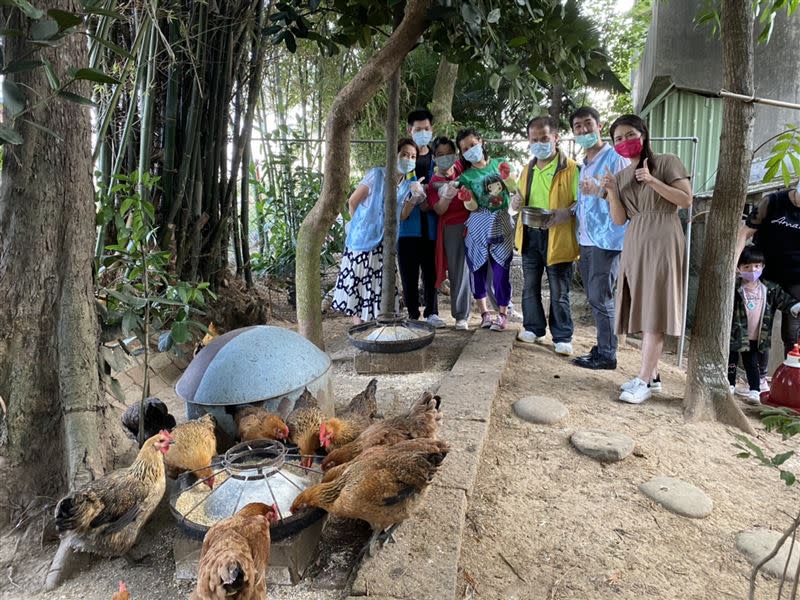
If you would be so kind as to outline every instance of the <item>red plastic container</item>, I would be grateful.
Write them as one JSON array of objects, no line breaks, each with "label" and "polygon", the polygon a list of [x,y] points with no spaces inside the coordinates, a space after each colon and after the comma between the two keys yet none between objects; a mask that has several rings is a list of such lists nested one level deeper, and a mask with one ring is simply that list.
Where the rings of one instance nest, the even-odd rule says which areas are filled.
[{"label": "red plastic container", "polygon": [[800,344],[796,344],[788,354],[785,360],[776,370],[773,376],[769,391],[761,392],[761,402],[765,405],[787,407],[800,412]]}]

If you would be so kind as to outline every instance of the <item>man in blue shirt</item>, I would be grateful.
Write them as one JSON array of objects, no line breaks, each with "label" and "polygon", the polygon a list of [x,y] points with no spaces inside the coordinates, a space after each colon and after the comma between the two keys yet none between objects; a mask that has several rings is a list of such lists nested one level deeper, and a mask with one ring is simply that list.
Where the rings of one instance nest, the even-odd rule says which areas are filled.
[{"label": "man in blue shirt", "polygon": [[585,151],[584,163],[581,169],[576,213],[578,224],[577,234],[580,251],[579,268],[585,291],[594,316],[597,332],[597,345],[593,346],[589,354],[573,359],[573,363],[584,368],[613,370],[617,367],[616,355],[618,340],[615,334],[615,315],[614,292],[626,225],[616,226],[611,219],[608,202],[599,183],[606,171],[616,173],[628,166],[629,161],[618,154],[611,145],[603,142],[600,135],[602,125],[599,114],[593,107],[580,107],[569,118],[576,141]]}]

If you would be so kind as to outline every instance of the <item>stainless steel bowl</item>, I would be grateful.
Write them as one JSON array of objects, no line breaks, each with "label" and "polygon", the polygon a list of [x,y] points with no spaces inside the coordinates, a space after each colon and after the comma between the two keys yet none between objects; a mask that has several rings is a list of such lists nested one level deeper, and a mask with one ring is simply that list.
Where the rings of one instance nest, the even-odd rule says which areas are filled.
[{"label": "stainless steel bowl", "polygon": [[521,216],[523,225],[535,228],[543,228],[552,214],[552,211],[545,209],[530,207],[523,207],[521,211]]}]

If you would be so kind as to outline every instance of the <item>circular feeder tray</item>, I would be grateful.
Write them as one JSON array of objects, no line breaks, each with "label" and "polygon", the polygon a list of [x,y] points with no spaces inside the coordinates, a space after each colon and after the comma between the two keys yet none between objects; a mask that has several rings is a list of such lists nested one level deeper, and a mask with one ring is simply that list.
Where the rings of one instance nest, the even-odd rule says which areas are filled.
[{"label": "circular feeder tray", "polygon": [[433,341],[435,334],[435,328],[426,322],[417,320],[410,320],[400,317],[386,317],[380,316],[377,320],[354,326],[348,329],[348,337],[351,343],[357,348],[364,351],[378,353],[399,353],[413,351],[429,345]]},{"label": "circular feeder tray", "polygon": [[272,524],[270,530],[272,541],[278,541],[294,534],[319,521],[326,513],[322,509],[305,510],[296,514],[289,514],[289,507],[300,490],[315,484],[321,480],[321,474],[299,467],[300,456],[293,458],[282,443],[271,440],[255,440],[234,445],[224,456],[216,456],[210,466],[217,477],[224,473],[226,477],[204,495],[193,501],[185,514],[178,509],[178,499],[190,489],[206,485],[191,471],[180,475],[169,495],[169,508],[182,530],[194,539],[202,539],[211,526],[194,520],[193,516],[200,511],[211,516],[216,521],[229,517],[250,502],[261,502],[278,505],[281,518]]}]

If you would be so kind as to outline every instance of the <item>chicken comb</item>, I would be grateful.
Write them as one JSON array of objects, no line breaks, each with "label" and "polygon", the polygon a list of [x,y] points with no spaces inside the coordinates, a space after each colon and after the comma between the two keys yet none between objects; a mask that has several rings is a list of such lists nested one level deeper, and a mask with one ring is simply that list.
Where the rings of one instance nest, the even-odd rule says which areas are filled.
[{"label": "chicken comb", "polygon": [[320,438],[322,438],[326,436],[328,432],[325,422],[323,421],[320,425]]},{"label": "chicken comb", "polygon": [[119,583],[119,591],[120,593],[124,593],[127,592],[127,589],[124,581],[120,580]]},{"label": "chicken comb", "polygon": [[173,437],[169,431],[165,429],[162,429],[159,433],[159,435],[165,436],[166,438],[170,440],[174,438]]}]

